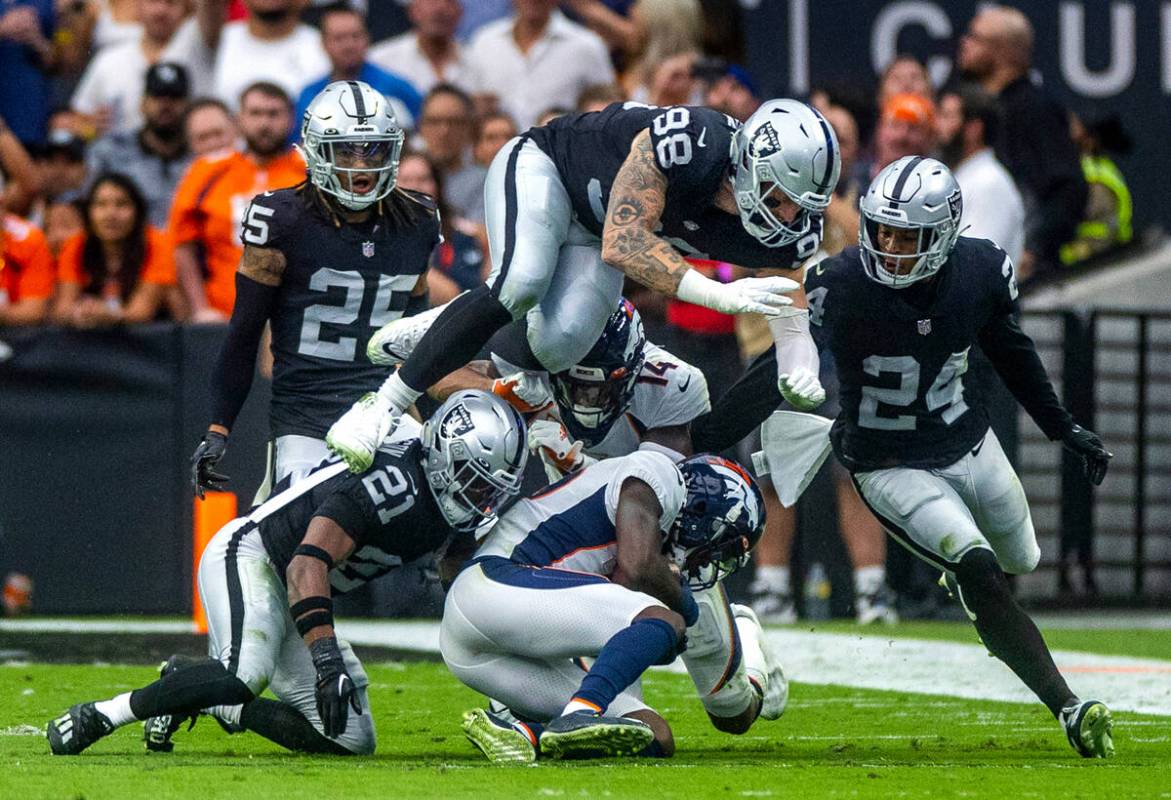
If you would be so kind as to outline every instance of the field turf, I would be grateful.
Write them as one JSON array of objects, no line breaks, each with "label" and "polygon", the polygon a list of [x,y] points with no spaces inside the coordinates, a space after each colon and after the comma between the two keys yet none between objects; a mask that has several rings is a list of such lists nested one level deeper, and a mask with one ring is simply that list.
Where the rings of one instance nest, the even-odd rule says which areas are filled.
[{"label": "field turf", "polygon": [[[871,798],[1171,798],[1171,718],[1115,712],[1117,757],[1107,762],[1081,760],[1074,753],[1043,707],[795,683],[788,712],[777,722],[760,721],[748,735],[732,738],[709,725],[686,677],[656,671],[647,678],[646,696],[673,724],[679,749],[674,759],[539,764],[535,766],[499,768],[489,765],[464,739],[458,725],[461,712],[482,701],[433,662],[367,662],[379,739],[379,753],[366,758],[336,759],[291,755],[251,734],[228,737],[210,719],[177,734],[174,754],[145,754],[139,725],[128,726],[75,758],[52,757],[43,736],[44,723],[78,700],[104,698],[151,680],[154,665],[9,664],[0,666],[0,798],[7,800],[134,798],[348,799],[352,798],[557,797],[702,798],[711,797]],[[1160,632],[1144,632],[1129,641],[1158,640],[1127,649],[1124,637],[1099,632],[1060,631],[1060,647],[1155,656],[1168,639]],[[922,638],[963,639],[962,626],[923,631],[895,629]]]}]

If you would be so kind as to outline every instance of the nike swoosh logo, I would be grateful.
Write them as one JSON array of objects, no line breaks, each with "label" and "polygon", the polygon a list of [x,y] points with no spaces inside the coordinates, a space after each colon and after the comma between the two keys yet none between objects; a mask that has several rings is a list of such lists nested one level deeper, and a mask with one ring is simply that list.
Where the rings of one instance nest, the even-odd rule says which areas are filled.
[{"label": "nike swoosh logo", "polygon": [[984,440],[980,440],[982,441],[971,451],[971,455],[977,456],[981,449],[984,443]]},{"label": "nike swoosh logo", "polygon": [[708,129],[704,128],[699,136],[697,140],[697,146],[701,148],[706,148],[705,139],[707,130]]},{"label": "nike swoosh logo", "polygon": [[689,374],[683,384],[678,387],[680,393],[684,393],[688,388],[690,384],[692,378]]},{"label": "nike swoosh logo", "polygon": [[823,260],[822,262],[818,262],[815,268],[815,275],[822,275],[824,272]]}]

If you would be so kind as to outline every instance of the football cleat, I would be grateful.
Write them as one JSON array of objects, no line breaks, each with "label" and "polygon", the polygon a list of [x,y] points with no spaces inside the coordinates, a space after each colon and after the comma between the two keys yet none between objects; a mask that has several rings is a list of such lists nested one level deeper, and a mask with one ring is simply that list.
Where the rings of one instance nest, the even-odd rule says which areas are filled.
[{"label": "football cleat", "polygon": [[66,713],[48,723],[46,733],[52,753],[56,755],[77,755],[104,736],[108,735],[115,730],[114,726],[106,716],[97,711],[93,701],[72,706]]},{"label": "football cleat", "polygon": [[522,764],[535,762],[537,756],[538,740],[529,727],[520,722],[512,724],[500,715],[484,709],[474,709],[464,713],[461,727],[469,741],[474,745],[494,764]]},{"label": "football cleat", "polygon": [[749,587],[750,596],[749,604],[760,621],[771,624],[793,624],[797,622],[798,618],[795,602],[791,593],[774,591],[764,584],[753,582]]},{"label": "football cleat", "polygon": [[1111,713],[1107,707],[1099,701],[1087,700],[1061,710],[1060,718],[1070,743],[1081,756],[1087,758],[1107,758],[1113,756],[1114,750],[1112,739],[1113,722]]},{"label": "football cleat", "polygon": [[881,585],[876,592],[856,595],[855,600],[856,620],[859,625],[867,625],[878,623],[893,625],[899,623],[899,617],[894,593],[887,586]]},{"label": "football cleat", "polygon": [[356,473],[365,471],[373,464],[374,454],[383,441],[399,424],[401,413],[391,407],[389,403],[374,392],[367,392],[331,426],[326,436],[326,445],[344,460],[351,471]]},{"label": "football cleat", "polygon": [[367,356],[372,363],[384,366],[396,366],[406,361],[424,335],[447,306],[446,303],[409,317],[401,317],[380,328],[369,340],[367,348]]},{"label": "football cleat", "polygon": [[581,710],[555,718],[546,726],[539,739],[540,751],[542,755],[554,758],[593,758],[636,755],[646,748],[654,739],[654,734],[649,725],[631,718],[606,716],[587,710]]},{"label": "football cleat", "polygon": [[[189,722],[188,730],[194,727],[198,715],[181,716],[168,714],[148,718],[143,722],[145,748],[152,752],[172,752],[174,746],[171,737],[185,722]],[[192,657],[176,654],[160,665],[159,671],[160,679],[175,671],[200,660]]]},{"label": "football cleat", "polygon": [[789,695],[788,681],[776,656],[764,640],[761,625],[752,608],[738,604],[730,604],[744,650],[744,663],[749,679],[761,695],[761,706],[759,716],[767,720],[775,720],[781,717],[786,708]]}]

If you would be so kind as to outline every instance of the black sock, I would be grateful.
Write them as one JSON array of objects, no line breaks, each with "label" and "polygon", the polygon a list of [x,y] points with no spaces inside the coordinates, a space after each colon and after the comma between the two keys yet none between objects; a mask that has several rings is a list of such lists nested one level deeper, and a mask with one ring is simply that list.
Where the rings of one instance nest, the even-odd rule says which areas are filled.
[{"label": "black sock", "polygon": [[219,661],[208,659],[181,668],[143,688],[133,691],[130,698],[130,709],[140,721],[153,716],[194,714],[205,708],[218,705],[234,705],[244,703],[253,698],[252,692],[241,680],[227,670]]},{"label": "black sock", "polygon": [[421,340],[415,350],[400,369],[400,377],[412,389],[423,392],[451,372],[469,363],[497,330],[512,321],[512,315],[498,299],[492,295],[485,284],[454,299],[444,310]]},{"label": "black sock", "polygon": [[285,703],[264,698],[257,698],[245,704],[239,721],[245,729],[256,733],[292,751],[320,754],[352,755],[352,752],[318,732],[300,712]]},{"label": "black sock", "polygon": [[1041,700],[1057,718],[1062,709],[1074,696],[1055,664],[1046,643],[1036,626],[1011,595],[1006,577],[991,551],[982,548],[970,551],[962,558],[955,571],[964,604],[975,617],[975,626],[988,650],[1007,665]]}]

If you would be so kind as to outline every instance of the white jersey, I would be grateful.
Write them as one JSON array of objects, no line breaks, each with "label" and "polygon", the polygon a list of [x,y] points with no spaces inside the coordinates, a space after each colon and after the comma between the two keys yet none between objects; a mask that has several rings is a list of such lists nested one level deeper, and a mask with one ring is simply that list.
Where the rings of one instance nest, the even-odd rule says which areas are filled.
[{"label": "white jersey", "polygon": [[686,491],[681,473],[670,458],[655,450],[641,449],[625,456],[604,460],[572,474],[514,505],[497,523],[477,552],[477,556],[502,556],[521,563],[544,567],[548,566],[605,576],[613,573],[617,549],[615,521],[621,487],[627,478],[637,478],[651,486],[661,503],[660,530],[665,533],[670,530],[686,498]]},{"label": "white jersey", "polygon": [[[649,341],[645,346],[645,362],[637,379],[631,404],[622,418],[616,421],[602,441],[583,450],[586,454],[599,459],[628,455],[638,450],[645,432],[652,429],[687,424],[709,411],[711,407],[707,383],[702,371]],[[519,368],[493,354],[494,365],[503,376],[517,372]],[[553,387],[546,385],[551,394]]]}]

